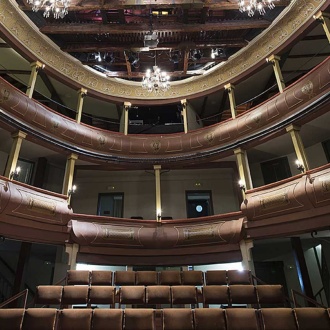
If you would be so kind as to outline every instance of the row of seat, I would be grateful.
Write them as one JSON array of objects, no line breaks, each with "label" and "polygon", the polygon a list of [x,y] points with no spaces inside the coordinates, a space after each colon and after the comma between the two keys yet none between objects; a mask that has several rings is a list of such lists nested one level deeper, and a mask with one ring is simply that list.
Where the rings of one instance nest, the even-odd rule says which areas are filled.
[{"label": "row of seat", "polygon": [[194,285],[198,286],[209,285],[220,285],[243,284],[252,284],[251,272],[248,270],[209,270],[205,272],[196,270],[186,271],[173,270],[155,271],[99,271],[77,270],[70,270],[67,272],[66,283],[69,285],[113,285],[117,286],[132,285]]},{"label": "row of seat", "polygon": [[201,302],[205,308],[212,304],[231,306],[234,304],[252,304],[259,307],[271,304],[275,304],[282,307],[286,306],[282,285],[237,285],[233,284],[228,286],[218,285],[212,285],[200,287],[189,285],[156,285],[144,286],[140,285],[130,286],[124,286],[117,288],[113,286],[81,285],[50,286],[44,285],[38,286],[36,290],[35,305],[56,305],[63,309],[68,305],[98,305],[105,304],[114,307],[116,303],[129,305],[183,305],[187,304],[197,306]]},{"label": "row of seat", "polygon": [[153,309],[73,309],[57,310],[53,308],[31,308],[27,309],[0,309],[0,330],[7,330],[124,330],[223,330],[330,330],[329,310],[321,308],[270,308],[257,310],[250,308],[220,309],[216,308],[208,309],[190,309],[186,308],[164,309],[158,313]]}]

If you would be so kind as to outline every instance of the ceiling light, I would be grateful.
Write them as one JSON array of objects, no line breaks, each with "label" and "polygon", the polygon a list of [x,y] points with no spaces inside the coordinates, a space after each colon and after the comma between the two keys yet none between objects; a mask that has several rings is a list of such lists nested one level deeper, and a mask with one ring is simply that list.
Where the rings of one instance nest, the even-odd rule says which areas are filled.
[{"label": "ceiling light", "polygon": [[167,91],[170,87],[169,77],[166,72],[162,72],[159,67],[155,65],[152,72],[149,68],[146,72],[146,74],[143,78],[142,83],[142,88],[147,90],[149,92],[157,92],[155,93],[162,91],[162,92]]},{"label": "ceiling light", "polygon": [[27,0],[28,4],[32,4],[32,10],[36,12],[41,9],[42,10],[44,10],[43,16],[47,18],[49,17],[51,12],[52,12],[53,16],[55,19],[62,18],[66,15],[68,14],[68,9],[71,0]]},{"label": "ceiling light", "polygon": [[200,50],[193,50],[192,53],[191,58],[193,61],[197,61],[201,59],[202,58],[202,54]]},{"label": "ceiling light", "polygon": [[255,11],[258,11],[260,15],[264,15],[266,13],[265,9],[267,6],[270,10],[275,8],[275,6],[273,2],[275,0],[238,0],[239,10],[242,13],[247,12],[249,17],[251,17],[254,15]]}]

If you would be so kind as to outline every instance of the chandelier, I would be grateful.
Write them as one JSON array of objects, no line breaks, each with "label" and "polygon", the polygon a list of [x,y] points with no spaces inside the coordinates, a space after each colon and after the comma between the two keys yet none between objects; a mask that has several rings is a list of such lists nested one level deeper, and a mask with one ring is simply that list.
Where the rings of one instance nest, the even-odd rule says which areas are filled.
[{"label": "chandelier", "polygon": [[149,92],[156,92],[156,93],[161,91],[163,92],[167,91],[170,87],[169,76],[166,72],[162,72],[158,67],[156,64],[154,67],[153,65],[153,70],[152,72],[149,68],[146,72],[146,74],[143,78],[142,83],[142,88],[145,89]]},{"label": "chandelier", "polygon": [[275,0],[238,0],[239,10],[242,13],[247,12],[249,17],[251,17],[254,15],[255,11],[259,11],[259,15],[263,15],[266,13],[265,9],[267,6],[270,10],[275,8],[275,6],[273,2]]},{"label": "chandelier", "polygon": [[36,12],[40,9],[44,10],[43,16],[47,18],[49,17],[51,12],[52,12],[54,18],[57,19],[62,18],[66,15],[68,14],[68,9],[71,0],[27,0],[28,4],[32,4],[32,9],[35,13]]}]

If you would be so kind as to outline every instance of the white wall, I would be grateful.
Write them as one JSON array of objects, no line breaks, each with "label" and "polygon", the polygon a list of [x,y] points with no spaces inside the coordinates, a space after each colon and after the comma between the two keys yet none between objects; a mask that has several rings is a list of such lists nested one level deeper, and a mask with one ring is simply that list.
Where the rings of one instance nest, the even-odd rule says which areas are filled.
[{"label": "white wall", "polygon": [[187,104],[187,123],[188,131],[194,130],[199,128],[203,127],[202,121],[197,122],[196,112],[193,107],[188,101]]}]

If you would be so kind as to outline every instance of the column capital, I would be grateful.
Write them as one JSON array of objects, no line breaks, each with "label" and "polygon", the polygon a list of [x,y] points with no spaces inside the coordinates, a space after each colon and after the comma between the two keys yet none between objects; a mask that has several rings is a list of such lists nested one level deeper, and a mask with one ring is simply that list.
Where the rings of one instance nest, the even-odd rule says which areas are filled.
[{"label": "column capital", "polygon": [[77,160],[78,159],[78,155],[77,155],[73,153],[69,154],[71,155],[68,155],[67,159],[70,160]]},{"label": "column capital", "polygon": [[225,90],[229,91],[230,93],[230,91],[235,89],[235,85],[234,85],[230,83],[229,83],[225,85],[224,86]]},{"label": "column capital", "polygon": [[124,102],[124,106],[126,109],[131,107],[133,105],[129,102]]},{"label": "column capital", "polygon": [[239,147],[239,148],[234,149],[234,153],[235,155],[240,154],[242,154],[246,152],[247,151],[243,149]]},{"label": "column capital", "polygon": [[16,131],[18,132],[15,132],[11,134],[12,138],[18,138],[25,139],[27,135],[27,134],[21,131]]},{"label": "column capital", "polygon": [[286,127],[286,131],[288,132],[295,131],[300,131],[301,127],[296,125],[290,124],[290,125]]},{"label": "column capital", "polygon": [[322,23],[324,23],[324,17],[329,18],[330,18],[330,14],[325,12],[320,11],[318,12],[314,15],[313,16],[314,19],[320,21]]},{"label": "column capital", "polygon": [[278,55],[273,54],[267,58],[266,59],[267,62],[273,63],[277,61],[280,61],[281,57]]},{"label": "column capital", "polygon": [[39,61],[34,61],[36,62],[31,62],[30,65],[31,68],[34,68],[35,66],[36,70],[42,69],[46,66],[44,64]]},{"label": "column capital", "polygon": [[161,165],[153,165],[154,170],[161,170]]},{"label": "column capital", "polygon": [[81,88],[77,90],[77,94],[81,96],[82,97],[88,96],[87,95],[87,89],[83,88]]}]

